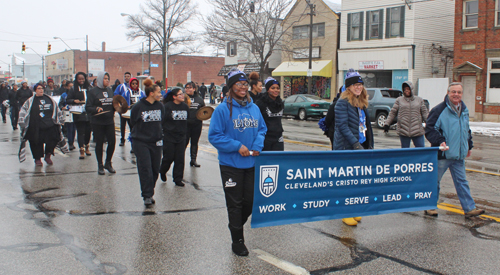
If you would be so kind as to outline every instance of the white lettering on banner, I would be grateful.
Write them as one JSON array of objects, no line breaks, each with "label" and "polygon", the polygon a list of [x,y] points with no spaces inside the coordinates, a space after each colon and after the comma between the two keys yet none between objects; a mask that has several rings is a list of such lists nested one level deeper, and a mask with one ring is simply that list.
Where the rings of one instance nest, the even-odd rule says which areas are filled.
[{"label": "white lettering on banner", "polygon": [[328,207],[330,200],[320,200],[318,201],[308,201],[303,203],[303,209],[318,208]]},{"label": "white lettering on banner", "polygon": [[345,200],[345,205],[365,204],[367,204],[369,203],[369,197],[367,196],[363,197],[359,197],[347,198]]},{"label": "white lettering on banner", "polygon": [[406,177],[391,177],[390,180],[391,183],[396,182],[411,182],[412,180],[413,179],[409,176],[404,176]]},{"label": "white lettering on banner", "polygon": [[401,195],[399,194],[390,194],[386,195],[383,195],[383,202],[398,201],[402,200],[401,199]]},{"label": "white lettering on banner", "polygon": [[329,170],[329,177],[352,176],[368,175],[372,175],[372,166],[348,166],[344,169],[343,167],[336,168],[338,167],[330,167]]},{"label": "white lettering on banner", "polygon": [[433,170],[433,163],[417,163],[415,164],[412,163],[408,164],[401,164],[403,165],[395,164],[394,167],[394,173],[398,173],[398,171],[401,173],[413,173],[428,172],[432,172]]},{"label": "white lettering on banner", "polygon": [[286,203],[281,203],[283,204],[279,204],[269,205],[259,206],[259,209],[260,213],[265,213],[269,212],[269,213],[273,212],[277,212],[286,211],[286,207],[285,209]]},{"label": "white lettering on banner", "polygon": [[312,183],[308,182],[302,183],[289,183],[285,184],[285,189],[305,189],[316,188],[333,187],[333,181],[325,181],[321,182],[316,182]]},{"label": "white lettering on banner", "polygon": [[320,168],[304,168],[302,173],[301,169],[297,169],[295,173],[294,174],[293,169],[291,169],[287,170],[287,180],[304,179],[311,179],[322,178],[322,174],[323,168],[319,167]]},{"label": "white lettering on banner", "polygon": [[377,175],[382,174],[390,174],[390,165],[386,165],[382,166],[383,165],[377,165],[376,168],[376,173]]},{"label": "white lettering on banner", "polygon": [[415,199],[427,199],[431,198],[431,196],[432,192],[417,192],[419,193],[415,193]]}]

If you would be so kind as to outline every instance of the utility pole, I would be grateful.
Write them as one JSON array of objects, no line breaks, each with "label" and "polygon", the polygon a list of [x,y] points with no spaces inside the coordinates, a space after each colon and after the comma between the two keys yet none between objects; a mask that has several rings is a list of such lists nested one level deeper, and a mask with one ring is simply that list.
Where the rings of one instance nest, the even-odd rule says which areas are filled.
[{"label": "utility pole", "polygon": [[144,74],[144,63],[143,65],[144,61],[144,42],[142,42],[141,60],[141,75]]},{"label": "utility pole", "polygon": [[23,59],[23,82],[25,79],[25,62]]},{"label": "utility pole", "polygon": [[86,61],[87,59],[86,64],[86,73],[88,77],[89,72],[89,68],[88,64],[89,60],[88,51],[88,35],[86,35]]},{"label": "utility pole", "polygon": [[149,66],[148,71],[149,69],[149,75],[151,75],[151,35],[149,32],[149,48],[148,55],[149,59],[148,57],[149,61],[148,59],[149,63],[148,61]]},{"label": "utility pole", "polygon": [[316,6],[309,1],[311,0],[306,0],[308,5],[310,9],[310,14],[309,12],[310,17],[310,21],[309,40],[309,63],[307,76],[308,78],[308,94],[311,94],[313,77],[312,79],[312,55],[313,25],[313,16],[315,16],[315,8]]}]

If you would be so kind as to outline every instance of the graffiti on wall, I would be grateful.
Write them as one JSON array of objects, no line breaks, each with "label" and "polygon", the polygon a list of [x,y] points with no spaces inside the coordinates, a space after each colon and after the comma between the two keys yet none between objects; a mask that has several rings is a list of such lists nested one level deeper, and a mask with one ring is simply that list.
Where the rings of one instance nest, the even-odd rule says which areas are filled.
[{"label": "graffiti on wall", "polygon": [[[284,98],[285,98],[291,95],[298,94],[307,94],[308,86],[308,78],[305,76],[295,76],[291,77],[284,77]],[[313,76],[312,80],[313,84],[311,88],[311,94],[326,99],[330,99],[331,95],[331,78]]]}]

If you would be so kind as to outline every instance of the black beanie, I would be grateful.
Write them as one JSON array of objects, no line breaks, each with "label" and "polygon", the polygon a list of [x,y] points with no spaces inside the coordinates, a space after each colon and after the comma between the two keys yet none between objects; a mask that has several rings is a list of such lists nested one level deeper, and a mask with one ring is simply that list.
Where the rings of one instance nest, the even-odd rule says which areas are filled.
[{"label": "black beanie", "polygon": [[272,85],[277,84],[279,87],[280,85],[280,83],[275,79],[271,77],[268,77],[265,81],[265,85],[266,91],[268,91]]},{"label": "black beanie", "polygon": [[346,75],[344,83],[346,88],[352,85],[358,83],[362,83],[363,85],[363,81],[359,73],[355,71],[355,70],[351,68],[351,70],[350,68],[346,74]]},{"label": "black beanie", "polygon": [[228,73],[228,77],[227,84],[228,89],[232,89],[231,88],[236,82],[241,81],[246,81],[248,84],[248,79],[244,72],[241,71],[236,68],[234,68]]}]

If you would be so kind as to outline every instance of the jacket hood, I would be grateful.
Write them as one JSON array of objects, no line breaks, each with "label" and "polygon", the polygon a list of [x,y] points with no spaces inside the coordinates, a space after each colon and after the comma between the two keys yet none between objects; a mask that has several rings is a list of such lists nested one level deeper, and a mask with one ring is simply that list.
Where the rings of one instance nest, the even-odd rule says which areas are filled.
[{"label": "jacket hood", "polygon": [[100,71],[98,74],[97,79],[97,86],[102,89],[106,89],[105,88],[103,84],[103,80],[105,75],[108,75],[109,78],[109,74],[108,73],[104,71]]},{"label": "jacket hood", "polygon": [[414,88],[412,82],[408,81],[404,81],[406,82],[403,82],[402,86],[402,90],[404,94],[404,89],[406,86],[410,88],[411,94],[412,97],[414,94]]},{"label": "jacket hood", "polygon": [[129,82],[129,86],[131,89],[131,85],[130,85],[134,80],[137,81],[138,85],[138,87],[136,91],[140,90],[139,87],[139,80],[138,79],[134,77],[135,78],[131,78]]}]

